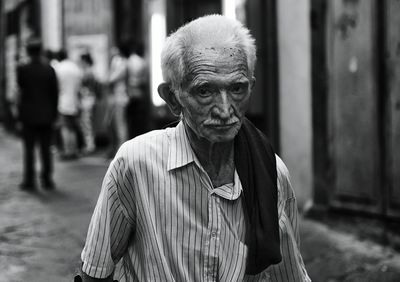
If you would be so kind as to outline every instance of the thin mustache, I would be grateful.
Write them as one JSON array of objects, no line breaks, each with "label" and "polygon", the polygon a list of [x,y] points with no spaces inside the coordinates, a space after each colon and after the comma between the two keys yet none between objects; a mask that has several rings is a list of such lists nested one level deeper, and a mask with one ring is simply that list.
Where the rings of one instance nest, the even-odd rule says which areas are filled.
[{"label": "thin mustache", "polygon": [[213,126],[217,125],[218,126],[222,126],[231,125],[236,123],[240,120],[236,117],[233,117],[226,121],[216,120],[209,120],[204,122],[204,125],[209,126]]}]

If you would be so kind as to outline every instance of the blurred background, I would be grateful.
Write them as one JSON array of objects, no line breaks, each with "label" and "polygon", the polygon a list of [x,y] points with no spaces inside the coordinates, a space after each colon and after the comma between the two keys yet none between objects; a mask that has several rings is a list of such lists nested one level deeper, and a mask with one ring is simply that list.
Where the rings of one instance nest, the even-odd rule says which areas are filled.
[{"label": "blurred background", "polygon": [[[238,19],[248,27],[256,40],[257,50],[256,85],[253,92],[248,117],[269,136],[277,152],[288,166],[302,216],[302,253],[312,281],[400,281],[400,226],[400,0],[201,0],[2,0],[0,6],[0,272],[0,281],[70,281],[79,262],[79,254],[84,243],[88,224],[109,159],[106,152],[112,142],[106,119],[111,88],[109,81],[111,64],[116,47],[127,46],[132,53],[135,46],[141,46],[141,56],[146,66],[143,92],[148,102],[142,115],[128,122],[129,136],[134,137],[137,123],[146,124],[145,130],[161,128],[175,120],[157,94],[157,86],[161,82],[160,53],[166,36],[183,24],[202,15],[215,13]],[[58,158],[58,140],[54,143],[56,191],[27,194],[18,189],[22,173],[22,146],[20,142],[17,114],[18,88],[16,80],[16,68],[27,61],[26,46],[31,37],[40,38],[47,58],[56,65],[60,49],[66,49],[71,60],[78,64],[81,54],[90,54],[93,60],[93,73],[98,85],[92,120],[96,150],[68,161]]]}]

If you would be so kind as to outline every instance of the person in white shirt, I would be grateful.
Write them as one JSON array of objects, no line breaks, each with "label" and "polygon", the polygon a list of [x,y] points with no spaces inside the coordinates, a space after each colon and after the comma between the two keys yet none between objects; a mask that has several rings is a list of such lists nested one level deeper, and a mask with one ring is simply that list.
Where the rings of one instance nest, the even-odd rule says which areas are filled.
[{"label": "person in white shirt", "polygon": [[97,79],[94,74],[93,70],[93,66],[94,62],[90,53],[87,52],[80,55],[80,64],[83,74],[82,85],[80,93],[81,93],[81,106],[80,123],[82,131],[84,142],[84,147],[83,151],[85,154],[89,154],[95,151],[96,146],[95,143],[95,134],[93,124],[93,114],[96,101],[96,97],[99,91],[99,84]]},{"label": "person in white shirt", "polygon": [[111,157],[115,154],[120,145],[128,139],[128,128],[126,116],[126,108],[129,100],[127,90],[128,68],[127,70],[128,59],[130,51],[128,45],[124,43],[119,46],[116,51],[111,60],[109,76],[108,82],[110,87],[109,106],[109,116],[108,121],[111,133],[110,147],[108,155]]},{"label": "person in white shirt", "polygon": [[59,84],[60,91],[59,96],[58,110],[61,118],[61,132],[63,151],[62,157],[65,159],[75,158],[78,154],[78,138],[80,130],[79,125],[80,99],[80,95],[79,93],[81,86],[83,75],[82,71],[76,63],[69,59],[66,50],[61,50],[59,54],[60,62],[55,65],[55,69]]},{"label": "person in white shirt", "polygon": [[128,60],[128,82],[127,89],[129,98],[129,102],[127,108],[128,134],[129,138],[133,138],[149,131],[150,125],[150,102],[148,66],[144,56],[144,45],[138,42],[133,42],[133,51]]}]

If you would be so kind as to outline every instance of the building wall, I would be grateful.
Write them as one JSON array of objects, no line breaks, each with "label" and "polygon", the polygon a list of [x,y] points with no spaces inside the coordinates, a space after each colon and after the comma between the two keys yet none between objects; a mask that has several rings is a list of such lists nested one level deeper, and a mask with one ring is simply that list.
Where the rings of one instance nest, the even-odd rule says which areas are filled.
[{"label": "building wall", "polygon": [[309,20],[310,8],[310,4],[309,0],[277,0],[278,10],[278,43],[279,65],[279,86],[280,92],[279,101],[280,123],[281,157],[287,166],[291,174],[292,183],[301,209],[306,208],[310,205],[312,197],[312,185],[313,181],[312,172],[312,124],[311,115],[312,111],[311,106],[311,73],[310,66],[311,62],[310,43],[310,25]]},{"label": "building wall", "polygon": [[112,37],[113,23],[111,2],[108,0],[69,0],[63,2],[63,12],[64,46],[68,51],[70,57],[74,60],[78,59],[80,54],[87,52],[91,54],[94,60],[93,70],[97,78],[102,82],[106,80],[107,76],[109,61],[109,52],[112,42]]},{"label": "building wall", "polygon": [[50,1],[46,0],[41,0],[41,21],[42,33],[43,47],[52,51],[59,51],[62,47],[62,0],[54,0]]},{"label": "building wall", "polygon": [[6,33],[5,24],[5,15],[4,4],[1,0],[0,3],[0,121],[3,121],[5,118],[5,74],[4,76],[5,70],[5,52],[4,54],[5,46],[5,31]]}]

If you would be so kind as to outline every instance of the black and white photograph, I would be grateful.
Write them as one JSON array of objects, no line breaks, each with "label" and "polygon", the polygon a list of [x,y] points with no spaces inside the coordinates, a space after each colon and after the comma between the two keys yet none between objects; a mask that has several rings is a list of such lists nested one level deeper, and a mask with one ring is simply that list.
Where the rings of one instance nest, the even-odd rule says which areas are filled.
[{"label": "black and white photograph", "polygon": [[0,282],[175,282],[400,282],[400,0],[0,0]]}]

